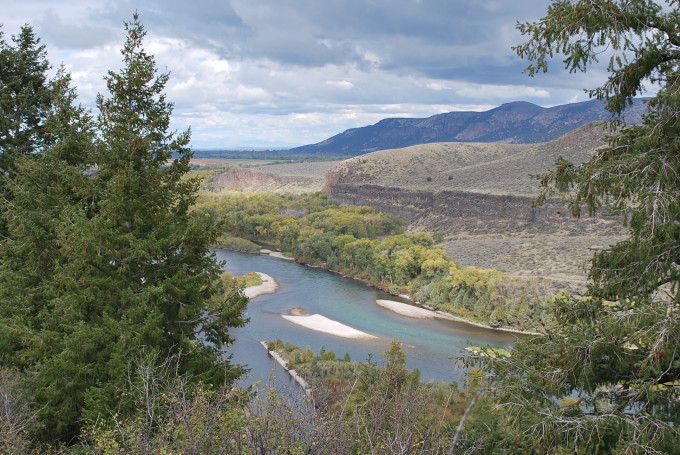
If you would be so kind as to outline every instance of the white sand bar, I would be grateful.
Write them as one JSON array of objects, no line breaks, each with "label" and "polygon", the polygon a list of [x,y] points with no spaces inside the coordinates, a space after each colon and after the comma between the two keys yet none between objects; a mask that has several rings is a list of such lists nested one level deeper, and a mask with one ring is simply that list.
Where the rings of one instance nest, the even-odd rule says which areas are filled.
[{"label": "white sand bar", "polygon": [[251,286],[244,289],[244,295],[251,299],[261,295],[268,294],[273,294],[278,290],[279,286],[275,279],[268,275],[260,272],[254,272],[259,275],[263,282],[259,285],[255,286]]},{"label": "white sand bar", "polygon": [[364,332],[360,331],[336,321],[327,318],[319,314],[312,314],[314,315],[302,316],[281,315],[283,318],[289,321],[309,329],[347,338],[377,339],[377,337]]},{"label": "white sand bar", "polygon": [[274,257],[280,259],[288,260],[290,261],[294,261],[294,258],[292,257],[287,257],[282,254],[284,253],[278,252],[271,252],[270,251],[269,256]]},{"label": "white sand bar", "polygon": [[415,318],[430,319],[440,317],[436,312],[423,308],[416,307],[416,306],[396,301],[389,300],[377,299],[376,303],[380,306],[402,315]]}]

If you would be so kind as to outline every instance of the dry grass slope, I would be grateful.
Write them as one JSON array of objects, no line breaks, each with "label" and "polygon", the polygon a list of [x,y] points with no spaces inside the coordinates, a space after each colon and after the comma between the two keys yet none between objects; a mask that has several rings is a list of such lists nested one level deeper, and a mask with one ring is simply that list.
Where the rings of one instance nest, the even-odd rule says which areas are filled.
[{"label": "dry grass slope", "polygon": [[457,190],[491,194],[538,195],[538,185],[529,175],[543,172],[551,167],[560,155],[577,163],[587,160],[597,148],[603,145],[604,130],[602,124],[593,123],[582,127],[554,141],[539,144],[517,145],[494,143],[439,143],[418,145],[400,149],[379,151],[345,160],[328,171],[338,177],[334,183],[365,183],[421,191]]}]

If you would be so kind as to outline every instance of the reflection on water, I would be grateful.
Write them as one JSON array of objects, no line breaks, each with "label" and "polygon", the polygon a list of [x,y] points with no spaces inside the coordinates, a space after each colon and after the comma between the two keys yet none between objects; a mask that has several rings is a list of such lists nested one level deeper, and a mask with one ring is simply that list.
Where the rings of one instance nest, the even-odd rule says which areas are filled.
[{"label": "reflection on water", "polygon": [[[280,287],[277,293],[257,297],[248,304],[247,313],[251,321],[245,328],[231,329],[237,341],[226,350],[235,363],[247,365],[251,371],[247,384],[257,380],[266,381],[272,372],[282,381],[288,381],[287,376],[268,356],[258,341],[281,339],[303,347],[310,345],[316,353],[322,345],[335,351],[340,358],[348,351],[353,360],[365,361],[370,354],[379,364],[392,339],[401,340],[409,368],[418,368],[424,380],[433,379],[439,381],[462,381],[464,372],[452,360],[468,345],[508,348],[518,337],[513,334],[485,329],[454,321],[408,318],[376,305],[375,299],[404,300],[376,290],[360,282],[326,271],[267,256],[252,255],[216,249],[217,259],[227,262],[223,270],[239,275],[254,271],[266,273],[276,279]],[[346,339],[310,330],[287,321],[280,316],[299,306],[305,314],[317,313],[378,337],[379,340]]]}]

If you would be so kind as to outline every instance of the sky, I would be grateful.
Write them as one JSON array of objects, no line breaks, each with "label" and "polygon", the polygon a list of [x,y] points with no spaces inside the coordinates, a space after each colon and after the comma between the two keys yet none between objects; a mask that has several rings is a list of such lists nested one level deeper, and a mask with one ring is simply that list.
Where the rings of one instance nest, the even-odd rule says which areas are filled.
[{"label": "sky", "polygon": [[73,76],[80,103],[96,112],[95,101],[97,94],[107,95],[102,76],[121,67],[120,49],[125,39],[124,23],[137,11],[146,30],[145,49],[155,57],[159,70],[171,72],[166,94],[174,106],[171,128],[180,131],[191,128],[194,149],[238,148],[286,148],[319,142],[347,129],[369,125],[389,117],[426,117],[450,111],[484,111],[511,101],[527,101],[546,107],[589,99],[583,90],[602,83],[606,73],[596,68],[585,74],[567,74],[558,59],[548,72],[532,78],[521,72],[529,63],[516,56],[511,47],[524,41],[515,24],[544,18],[549,0],[140,0],[133,2],[125,0],[3,0],[0,21],[6,39],[19,32],[21,25],[30,24],[47,48],[49,60],[55,67],[63,63]]}]

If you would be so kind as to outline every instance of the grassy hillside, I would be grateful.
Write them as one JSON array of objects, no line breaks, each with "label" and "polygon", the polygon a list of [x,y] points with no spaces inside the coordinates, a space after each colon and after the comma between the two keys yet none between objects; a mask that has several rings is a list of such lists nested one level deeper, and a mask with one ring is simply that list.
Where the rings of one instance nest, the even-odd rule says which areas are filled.
[{"label": "grassy hillside", "polygon": [[343,183],[365,183],[421,191],[458,190],[491,194],[537,195],[539,186],[529,175],[543,172],[551,167],[560,155],[575,162],[586,161],[597,148],[603,145],[604,130],[601,123],[593,123],[582,127],[554,141],[539,144],[517,145],[494,143],[439,143],[418,145],[400,149],[378,151],[343,161],[330,169],[330,184]]}]

